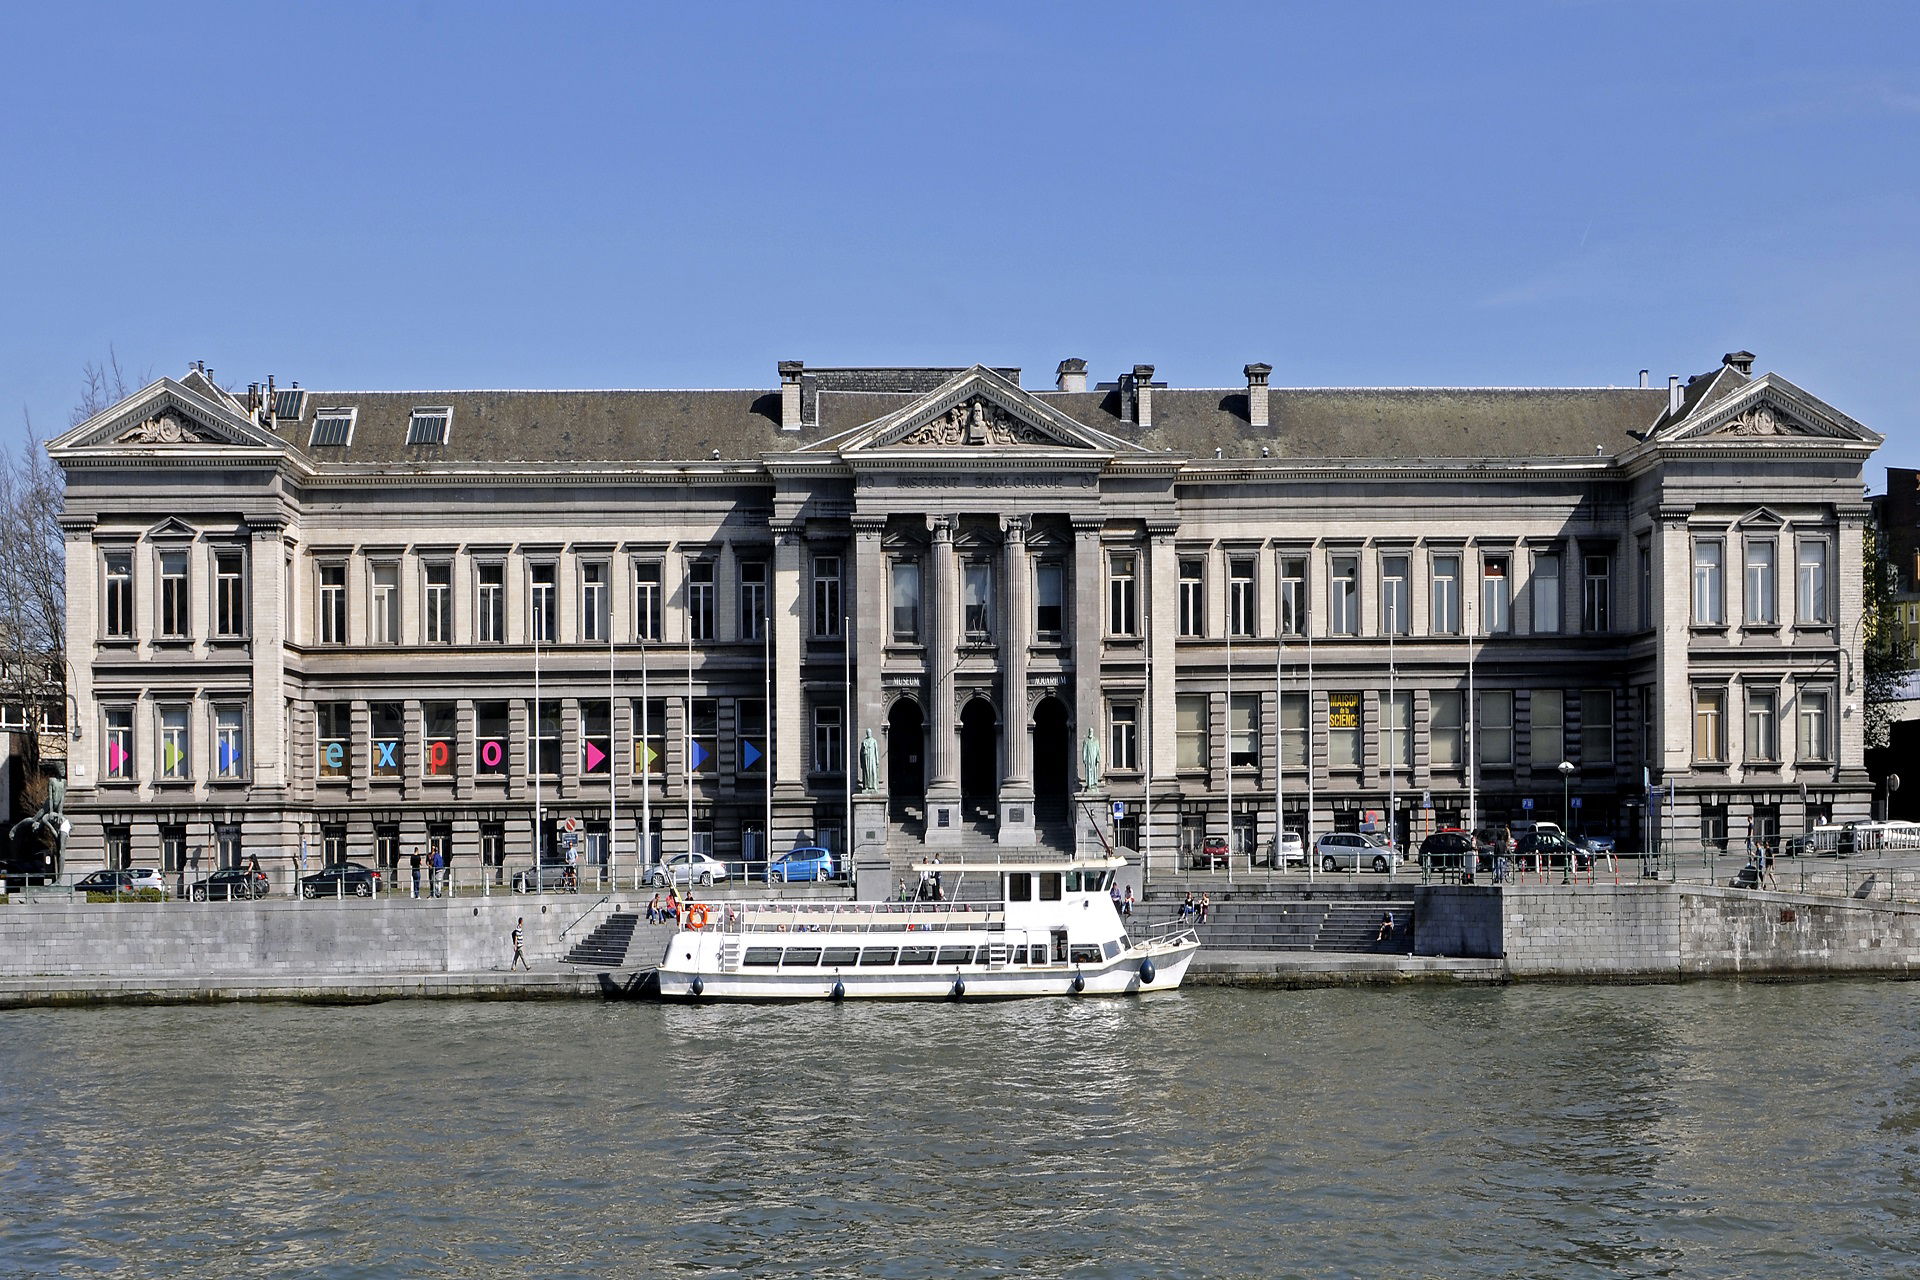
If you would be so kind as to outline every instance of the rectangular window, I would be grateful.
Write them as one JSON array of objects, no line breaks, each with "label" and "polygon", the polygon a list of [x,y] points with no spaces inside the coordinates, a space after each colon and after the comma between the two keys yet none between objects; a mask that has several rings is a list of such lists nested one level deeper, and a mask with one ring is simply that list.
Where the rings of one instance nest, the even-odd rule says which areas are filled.
[{"label": "rectangular window", "polygon": [[813,766],[815,773],[840,773],[843,768],[843,720],[842,707],[837,704],[818,704],[814,707]]},{"label": "rectangular window", "polygon": [[1565,731],[1565,695],[1561,689],[1536,689],[1531,693],[1530,710],[1530,761],[1535,770],[1551,770],[1567,758]]},{"label": "rectangular window", "polygon": [[688,763],[691,773],[710,774],[717,771],[718,746],[718,703],[716,699],[698,698],[692,700],[688,722]]},{"label": "rectangular window", "polygon": [[159,554],[159,585],[157,635],[162,638],[181,639],[188,635],[188,554],[184,551],[166,551]]},{"label": "rectangular window", "polygon": [[1410,633],[1408,583],[1409,557],[1405,555],[1387,555],[1381,557],[1380,625],[1382,634],[1395,635],[1406,635]]},{"label": "rectangular window", "polygon": [[715,635],[715,567],[711,561],[694,561],[688,565],[685,598],[690,638],[696,641],[711,641]]},{"label": "rectangular window", "polygon": [[1638,540],[1637,549],[1638,575],[1638,615],[1636,621],[1640,629],[1651,629],[1654,625],[1653,600],[1653,561],[1651,537],[1643,534]]},{"label": "rectangular window", "polygon": [[643,774],[659,777],[664,776],[666,771],[667,712],[665,699],[634,699],[631,707],[632,719],[633,773],[637,776]]},{"label": "rectangular window", "polygon": [[372,643],[386,645],[398,644],[400,640],[400,610],[399,565],[393,562],[383,562],[370,565],[371,604],[369,622]]},{"label": "rectangular window", "polygon": [[1108,633],[1113,636],[1130,637],[1138,634],[1137,558],[1130,553],[1112,555],[1109,564],[1109,606]]},{"label": "rectangular window", "polygon": [[1511,766],[1514,761],[1513,718],[1513,694],[1509,691],[1486,691],[1479,694],[1479,726],[1477,734],[1480,762],[1484,766]]},{"label": "rectangular window", "polygon": [[1715,626],[1724,624],[1723,564],[1724,545],[1720,540],[1698,539],[1693,543],[1693,565],[1692,620],[1695,625]]},{"label": "rectangular window", "polygon": [[1351,636],[1358,634],[1358,559],[1354,557],[1335,557],[1332,561],[1331,634]]},{"label": "rectangular window", "polygon": [[1208,766],[1208,698],[1202,694],[1178,694],[1176,698],[1176,767],[1181,770],[1202,770]]},{"label": "rectangular window", "polygon": [[1464,695],[1458,689],[1431,692],[1429,703],[1429,756],[1431,768],[1448,770],[1460,768],[1466,758],[1464,746]]},{"label": "rectangular window", "polygon": [[1750,688],[1747,690],[1746,755],[1748,763],[1769,764],[1779,761],[1777,706],[1778,690]]},{"label": "rectangular window", "polygon": [[403,748],[405,729],[404,706],[397,702],[375,702],[370,705],[370,776],[379,780],[397,780],[402,776]]},{"label": "rectangular window", "polygon": [[449,644],[453,639],[452,588],[452,565],[447,561],[425,563],[423,567],[423,634],[427,644]]},{"label": "rectangular window", "polygon": [[635,579],[635,633],[638,640],[646,642],[659,642],[662,634],[662,566],[658,561],[636,563],[634,567]]},{"label": "rectangular window", "polygon": [[1492,635],[1506,634],[1510,630],[1511,622],[1510,556],[1502,555],[1485,555],[1482,568],[1481,634]]},{"label": "rectangular window", "polygon": [[1694,727],[1694,759],[1701,763],[1723,763],[1726,759],[1725,726],[1725,708],[1726,690],[1722,688],[1700,688],[1695,690]]},{"label": "rectangular window", "polygon": [[104,828],[107,866],[112,869],[125,870],[131,868],[131,827],[124,825],[113,825]]},{"label": "rectangular window", "polygon": [[132,554],[128,552],[109,552],[104,555],[105,594],[103,613],[103,637],[109,639],[131,639],[133,634]]},{"label": "rectangular window", "polygon": [[1611,629],[1611,556],[1604,554],[1590,554],[1582,557],[1583,567],[1582,596],[1582,629],[1588,633],[1605,633]]},{"label": "rectangular window", "polygon": [[1056,639],[1062,634],[1064,626],[1065,568],[1062,564],[1043,562],[1036,567],[1035,589],[1036,609],[1035,623],[1037,636],[1047,639]]},{"label": "rectangular window", "polygon": [[1281,724],[1280,729],[1281,768],[1302,772],[1308,766],[1308,701],[1305,694],[1283,694],[1280,703]]},{"label": "rectangular window", "polygon": [[1552,634],[1561,631],[1561,560],[1558,554],[1536,554],[1533,559],[1532,592],[1532,631],[1536,634]]},{"label": "rectangular window", "polygon": [[128,780],[132,778],[133,726],[133,710],[129,705],[103,708],[104,736],[104,776],[110,780]]},{"label": "rectangular window", "polygon": [[1234,694],[1229,710],[1228,740],[1229,764],[1236,768],[1251,768],[1258,766],[1261,730],[1259,711],[1261,697],[1257,694]]},{"label": "rectangular window", "polygon": [[319,643],[329,645],[344,645],[347,641],[346,567],[344,563],[323,563],[317,567],[318,583],[318,621]]},{"label": "rectangular window", "polygon": [[1305,557],[1289,556],[1281,558],[1279,583],[1282,633],[1291,636],[1304,635],[1307,617],[1307,561]]},{"label": "rectangular window", "polygon": [[1802,688],[1799,693],[1799,759],[1804,762],[1824,762],[1832,759],[1830,729],[1831,694],[1828,690]]},{"label": "rectangular window", "polygon": [[1457,635],[1461,631],[1460,556],[1456,554],[1434,555],[1431,560],[1432,574],[1432,628],[1435,635]]},{"label": "rectangular window", "polygon": [[[562,704],[559,700],[543,699],[538,702],[534,718],[532,770],[544,776],[551,777],[560,775],[562,762]],[[529,702],[530,710],[537,705]]]},{"label": "rectangular window", "polygon": [[451,781],[457,774],[458,725],[457,704],[450,702],[434,702],[423,705],[426,734],[422,755],[423,774],[428,780]]},{"label": "rectangular window", "polygon": [[739,589],[739,606],[738,633],[741,640],[747,642],[762,641],[766,635],[767,601],[767,562],[758,560],[746,560],[738,563]]},{"label": "rectangular window", "polygon": [[1771,540],[1747,542],[1745,549],[1744,601],[1744,621],[1751,626],[1773,626],[1777,620],[1776,543]]},{"label": "rectangular window", "polygon": [[1702,804],[1700,812],[1700,829],[1702,843],[1724,851],[1728,845],[1728,817],[1727,806],[1723,804]]},{"label": "rectangular window", "polygon": [[605,642],[609,637],[610,620],[609,607],[610,602],[608,566],[605,562],[589,562],[580,564],[580,638],[582,642]]},{"label": "rectangular window", "polygon": [[411,413],[406,442],[409,446],[420,445],[442,445],[447,444],[452,410],[450,406],[414,408]]},{"label": "rectangular window", "polygon": [[1802,624],[1819,624],[1831,621],[1829,611],[1827,542],[1822,539],[1800,540],[1797,547],[1797,598],[1796,621]]},{"label": "rectangular window", "polygon": [[503,701],[483,701],[475,703],[475,727],[476,747],[475,772],[477,777],[503,779],[509,773],[511,754],[511,728],[509,704]]},{"label": "rectangular window", "polygon": [[1410,769],[1413,763],[1411,732],[1413,694],[1409,691],[1397,691],[1381,696],[1381,709],[1383,740],[1382,764],[1402,771]]},{"label": "rectangular window", "polygon": [[310,439],[310,447],[333,446],[346,446],[350,444],[357,410],[353,408],[318,408],[315,413]]},{"label": "rectangular window", "polygon": [[242,779],[248,774],[248,764],[246,745],[246,709],[244,704],[215,706],[215,775],[221,779]]},{"label": "rectangular window", "polygon": [[535,644],[554,644],[557,638],[557,620],[555,611],[557,600],[557,568],[552,562],[528,564],[530,630]]},{"label": "rectangular window", "polygon": [[767,734],[767,703],[761,699],[741,699],[736,702],[736,734],[739,752],[739,770],[742,774],[765,773],[769,742]]},{"label": "rectangular window", "polygon": [[1201,637],[1205,635],[1205,606],[1204,559],[1196,557],[1179,559],[1178,605],[1178,635],[1182,637]]},{"label": "rectangular window", "polygon": [[216,636],[224,638],[241,638],[247,634],[246,586],[245,581],[245,554],[238,549],[218,550],[214,553],[215,607],[214,627]]},{"label": "rectangular window", "polygon": [[891,634],[895,641],[911,643],[919,639],[920,568],[916,561],[898,560],[890,565]]},{"label": "rectangular window", "polygon": [[833,554],[813,557],[813,636],[817,639],[837,638],[841,635],[842,615],[841,590],[841,558]]},{"label": "rectangular window", "polygon": [[605,777],[612,773],[612,738],[611,705],[606,699],[596,700],[582,700],[580,704],[580,772],[582,776]]},{"label": "rectangular window", "polygon": [[1119,772],[1130,772],[1138,769],[1138,704],[1116,702],[1109,705],[1108,769]]},{"label": "rectangular window", "polygon": [[1351,770],[1360,768],[1362,750],[1361,695],[1357,692],[1331,692],[1328,696],[1328,708],[1329,768],[1337,770]]},{"label": "rectangular window", "polygon": [[184,704],[163,704],[158,709],[158,755],[156,777],[165,780],[183,780],[190,777],[189,707]]},{"label": "rectangular window", "polygon": [[1255,590],[1255,561],[1251,558],[1234,558],[1229,561],[1228,602],[1228,625],[1230,634],[1237,637],[1252,637],[1255,633],[1256,603]]},{"label": "rectangular window", "polygon": [[476,565],[476,633],[480,644],[502,644],[506,640],[505,609],[504,564],[496,562]]},{"label": "rectangular window", "polygon": [[350,751],[351,705],[343,702],[320,703],[316,707],[316,770],[318,778],[344,780],[351,777]]},{"label": "rectangular window", "polygon": [[969,561],[964,565],[963,580],[963,623],[967,637],[978,641],[987,638],[991,631],[992,601],[992,566],[984,561]]},{"label": "rectangular window", "polygon": [[1615,759],[1614,738],[1614,694],[1612,690],[1584,690],[1581,695],[1580,762],[1583,766],[1601,766],[1613,764]]}]

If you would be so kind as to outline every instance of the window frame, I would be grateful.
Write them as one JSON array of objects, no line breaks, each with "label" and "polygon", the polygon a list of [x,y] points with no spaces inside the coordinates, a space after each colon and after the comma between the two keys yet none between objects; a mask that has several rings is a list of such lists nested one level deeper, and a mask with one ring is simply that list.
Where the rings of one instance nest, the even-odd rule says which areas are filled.
[{"label": "window frame", "polygon": [[1564,604],[1563,593],[1565,558],[1560,549],[1532,552],[1529,581],[1530,635],[1558,635],[1564,632]]},{"label": "window frame", "polygon": [[[161,783],[191,782],[193,778],[191,753],[192,739],[192,702],[171,700],[155,702],[156,758],[155,781]],[[169,743],[175,744],[176,765],[170,769],[166,761]],[[178,725],[169,725],[169,717],[178,714]]]},{"label": "window frame", "polygon": [[582,643],[604,644],[611,639],[611,567],[606,559],[588,558],[577,561],[577,587],[579,595],[579,638]]},{"label": "window frame", "polygon": [[1613,556],[1610,552],[1583,552],[1581,556],[1582,607],[1581,612],[1582,631],[1586,634],[1606,634],[1612,631],[1612,589]]},{"label": "window frame", "polygon": [[1513,556],[1511,552],[1483,553],[1480,568],[1480,599],[1481,611],[1479,635],[1506,635],[1512,632],[1512,576]]},{"label": "window frame", "polygon": [[1690,610],[1691,626],[1707,628],[1725,627],[1725,537],[1721,535],[1695,535],[1692,540]]},{"label": "window frame", "polygon": [[[1429,557],[1430,597],[1430,627],[1434,635],[1449,636],[1459,635],[1462,631],[1462,604],[1460,591],[1463,556],[1457,551],[1432,552]],[[1445,571],[1444,567],[1449,565],[1452,571]]]},{"label": "window frame", "polygon": [[[1226,733],[1227,764],[1230,769],[1257,770],[1261,765],[1262,723],[1262,696],[1258,693],[1236,693],[1228,699]],[[1241,723],[1244,712],[1245,724]]]},{"label": "window frame", "polygon": [[1227,632],[1235,638],[1255,638],[1257,634],[1258,604],[1257,593],[1257,561],[1253,555],[1228,556],[1227,589]]},{"label": "window frame", "polygon": [[[1517,759],[1514,691],[1507,689],[1482,689],[1477,691],[1475,739],[1480,767],[1513,768]],[[1496,752],[1490,749],[1504,743],[1504,749]],[[1489,715],[1497,707],[1500,714]]]},{"label": "window frame", "polygon": [[820,641],[840,640],[843,629],[843,556],[835,553],[815,553],[811,558],[810,577],[812,603],[811,638]]},{"label": "window frame", "polygon": [[1205,693],[1177,693],[1175,700],[1175,767],[1178,772],[1198,772],[1206,770],[1209,764],[1209,744],[1210,700]]},{"label": "window frame", "polygon": [[[1364,699],[1358,690],[1329,690],[1327,696],[1328,771],[1354,773],[1363,768],[1365,760],[1364,725]],[[1351,713],[1351,724],[1339,723],[1335,717]],[[1341,744],[1352,746],[1351,760],[1344,749],[1335,750]]]},{"label": "window frame", "polygon": [[1204,555],[1178,558],[1177,636],[1181,638],[1204,638],[1206,633],[1205,566]]},{"label": "window frame", "polygon": [[[1728,762],[1726,719],[1728,685],[1694,685],[1692,692],[1693,709],[1692,756],[1694,765],[1724,767]],[[1703,734],[1711,737],[1707,752],[1702,752]]]},{"label": "window frame", "polygon": [[717,563],[712,557],[691,557],[686,564],[686,578],[683,587],[683,603],[689,640],[699,642],[713,642],[717,636],[716,602],[718,583]]},{"label": "window frame", "polygon": [[[1825,627],[1832,625],[1832,565],[1831,540],[1823,536],[1795,536],[1795,616],[1797,625],[1807,627]],[[1818,552],[1818,560],[1809,563],[1807,553],[1810,549]],[[1810,567],[1815,571],[1810,585],[1808,571]]]},{"label": "window frame", "polygon": [[962,636],[969,643],[985,643],[993,638],[994,590],[994,575],[992,562],[982,557],[970,557],[961,564],[961,580]]},{"label": "window frame", "polygon": [[1303,554],[1293,555],[1281,554],[1279,558],[1277,582],[1280,612],[1280,628],[1282,636],[1301,636],[1305,634],[1309,618],[1309,557]]},{"label": "window frame", "polygon": [[[1743,626],[1759,628],[1772,628],[1778,626],[1778,538],[1769,536],[1744,539],[1743,551]],[[1764,550],[1767,555],[1764,566],[1755,563],[1755,552]],[[1764,616],[1757,614],[1755,607],[1764,603]]]},{"label": "window frame", "polygon": [[737,605],[736,629],[741,642],[758,642],[766,639],[769,592],[769,561],[761,558],[747,558],[736,561],[737,593]]},{"label": "window frame", "polygon": [[[185,545],[155,548],[156,579],[154,600],[155,614],[155,641],[180,642],[191,640],[191,551]],[[178,572],[170,572],[169,563],[177,564]]]},{"label": "window frame", "polygon": [[453,406],[422,406],[411,408],[406,438],[406,446],[418,446],[447,445],[450,440]]},{"label": "window frame", "polygon": [[1106,768],[1109,773],[1133,773],[1139,771],[1139,743],[1140,703],[1133,698],[1109,700],[1107,708],[1107,759]]},{"label": "window frame", "polygon": [[[1428,740],[1430,769],[1437,772],[1451,772],[1461,770],[1466,764],[1466,694],[1462,689],[1438,689],[1429,692]],[[1451,712],[1442,712],[1447,707],[1451,707]]]},{"label": "window frame", "polygon": [[[221,700],[213,703],[213,725],[214,741],[213,780],[227,782],[244,781],[251,777],[248,723],[248,704],[243,700]],[[229,738],[234,740],[233,751],[228,753]]]},{"label": "window frame", "polygon": [[[1834,690],[1829,686],[1803,686],[1797,692],[1796,729],[1797,763],[1830,766],[1835,758],[1833,731]],[[1818,740],[1814,741],[1813,729],[1817,725]],[[1808,751],[1811,741],[1813,753]]]},{"label": "window frame", "polygon": [[[1058,559],[1043,559],[1035,562],[1035,612],[1034,616],[1035,636],[1038,640],[1057,643],[1065,633],[1069,595],[1066,564]],[[1046,591],[1043,586],[1050,577],[1057,588],[1057,600],[1051,604],[1046,603]],[[1054,626],[1046,626],[1048,609],[1054,610]]]},{"label": "window frame", "polygon": [[1745,762],[1750,766],[1778,767],[1781,762],[1779,735],[1780,688],[1774,685],[1751,684],[1744,687],[1744,716],[1743,741]]},{"label": "window frame", "polygon": [[1330,595],[1329,634],[1333,636],[1359,636],[1360,590],[1359,571],[1360,557],[1356,554],[1342,554],[1330,557],[1329,591]]},{"label": "window frame", "polygon": [[113,641],[132,641],[135,637],[133,575],[134,550],[126,548],[102,548],[102,639]]},{"label": "window frame", "polygon": [[845,710],[839,702],[819,701],[814,703],[810,719],[812,732],[810,772],[825,776],[841,776],[845,770]]},{"label": "window frame", "polygon": [[558,597],[558,563],[554,559],[527,560],[526,567],[527,601],[528,611],[526,616],[529,636],[532,644],[550,646],[558,643],[557,613]]},{"label": "window frame", "polygon": [[1380,583],[1378,606],[1379,635],[1402,637],[1411,636],[1410,581],[1412,562],[1410,553],[1398,551],[1381,552],[1379,559]]},{"label": "window frame", "polygon": [[481,644],[505,644],[508,636],[506,601],[506,567],[504,559],[476,560],[474,567],[475,599],[475,640]]},{"label": "window frame", "polygon": [[[309,448],[343,448],[351,446],[357,419],[357,407],[316,407],[309,435]],[[344,424],[337,433],[339,438],[322,439],[322,425],[331,421]],[[329,437],[336,433],[329,431]]]},{"label": "window frame", "polygon": [[[423,643],[431,645],[451,644],[453,640],[453,563],[446,558],[421,561],[422,625]],[[433,579],[436,571],[443,575],[443,580],[438,582]]]},{"label": "window frame", "polygon": [[369,559],[367,576],[368,644],[394,647],[402,643],[401,568],[399,560],[393,557],[384,557],[377,559]]},{"label": "window frame", "polygon": [[661,643],[663,635],[663,607],[664,587],[663,562],[658,559],[637,559],[633,562],[634,604],[634,634],[637,643]]},{"label": "window frame", "polygon": [[902,644],[918,644],[921,638],[920,626],[922,571],[919,558],[911,556],[891,557],[888,566],[889,637],[892,642]]},{"label": "window frame", "polygon": [[1113,551],[1106,556],[1107,582],[1107,637],[1117,639],[1134,639],[1139,637],[1139,554],[1133,551]]},{"label": "window frame", "polygon": [[[1566,689],[1537,687],[1529,690],[1529,764],[1536,772],[1556,769],[1558,764],[1569,760],[1566,726]],[[1557,744],[1557,750],[1547,752],[1542,749],[1550,743]]]},{"label": "window frame", "polygon": [[248,559],[246,549],[240,545],[213,548],[212,560],[214,608],[212,621],[214,638],[224,640],[246,640],[250,634],[247,574]]},{"label": "window frame", "polygon": [[[131,782],[137,779],[136,762],[134,758],[135,740],[134,724],[135,706],[132,702],[115,702],[101,704],[102,748],[100,768],[103,781],[114,782]],[[113,764],[112,747],[117,742],[120,747],[120,759],[117,767]]]},{"label": "window frame", "polygon": [[[1581,712],[1578,760],[1582,767],[1612,766],[1617,762],[1615,719],[1617,712],[1616,690],[1604,688],[1590,688],[1579,691]],[[1588,714],[1599,705],[1599,700],[1604,700],[1604,713],[1597,716]]]},{"label": "window frame", "polygon": [[[348,643],[349,612],[347,607],[348,565],[344,558],[316,560],[315,571],[316,645],[343,646]],[[338,574],[338,581],[327,581],[330,574]]]}]

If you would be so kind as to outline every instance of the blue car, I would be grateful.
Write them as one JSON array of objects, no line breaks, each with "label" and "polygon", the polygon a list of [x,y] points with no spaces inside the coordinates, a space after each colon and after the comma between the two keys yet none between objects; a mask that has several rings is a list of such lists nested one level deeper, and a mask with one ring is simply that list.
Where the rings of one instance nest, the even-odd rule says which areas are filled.
[{"label": "blue car", "polygon": [[769,864],[768,882],[816,881],[833,879],[836,874],[833,856],[830,851],[819,847],[799,847],[788,851]]}]

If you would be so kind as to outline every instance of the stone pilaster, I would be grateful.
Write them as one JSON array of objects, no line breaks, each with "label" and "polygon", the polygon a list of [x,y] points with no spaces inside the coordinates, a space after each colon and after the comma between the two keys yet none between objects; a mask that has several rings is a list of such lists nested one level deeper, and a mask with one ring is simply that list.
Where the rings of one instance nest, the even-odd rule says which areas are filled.
[{"label": "stone pilaster", "polygon": [[1004,768],[998,803],[998,839],[1002,845],[1027,846],[1036,842],[1033,807],[1034,798],[1031,725],[1028,710],[1028,661],[1033,619],[1031,592],[1031,566],[1026,543],[1029,521],[1025,515],[1013,515],[1003,519],[1003,621],[1000,646],[1003,701]]},{"label": "stone pilaster", "polygon": [[955,705],[955,674],[960,636],[958,571],[951,519],[937,516],[932,522],[932,589],[928,600],[931,618],[928,660],[932,678],[927,748],[931,769],[927,792],[926,843],[933,846],[958,844],[962,816],[957,761],[957,713]]}]

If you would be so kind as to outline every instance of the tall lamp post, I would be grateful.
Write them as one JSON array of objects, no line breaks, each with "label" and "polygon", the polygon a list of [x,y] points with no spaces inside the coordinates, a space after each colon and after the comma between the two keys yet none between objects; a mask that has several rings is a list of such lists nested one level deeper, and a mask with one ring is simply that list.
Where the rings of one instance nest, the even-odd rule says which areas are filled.
[{"label": "tall lamp post", "polygon": [[1563,869],[1563,884],[1571,884],[1571,872],[1574,855],[1569,834],[1570,828],[1570,806],[1569,793],[1570,779],[1576,767],[1564,759],[1557,767],[1563,782],[1562,840],[1568,843]]}]

